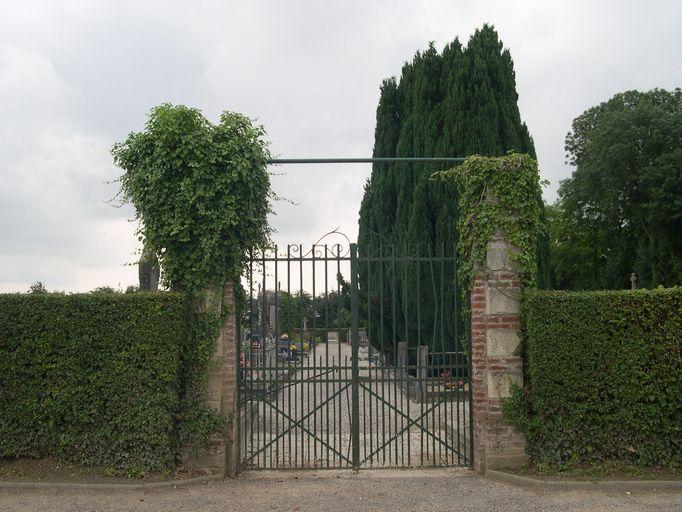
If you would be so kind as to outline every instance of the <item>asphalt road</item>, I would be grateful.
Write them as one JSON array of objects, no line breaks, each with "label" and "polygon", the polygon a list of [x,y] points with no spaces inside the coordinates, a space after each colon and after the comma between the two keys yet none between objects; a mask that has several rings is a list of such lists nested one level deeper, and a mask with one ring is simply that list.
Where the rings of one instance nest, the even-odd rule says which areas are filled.
[{"label": "asphalt road", "polygon": [[367,470],[354,474],[349,471],[315,471],[251,472],[238,479],[178,488],[139,490],[0,490],[0,512],[70,511],[89,512],[122,511],[222,511],[370,512],[375,511],[475,511],[479,512],[550,511],[619,511],[662,511],[679,512],[682,508],[682,493],[617,490],[609,491],[538,491],[491,481],[461,469],[442,470]]}]

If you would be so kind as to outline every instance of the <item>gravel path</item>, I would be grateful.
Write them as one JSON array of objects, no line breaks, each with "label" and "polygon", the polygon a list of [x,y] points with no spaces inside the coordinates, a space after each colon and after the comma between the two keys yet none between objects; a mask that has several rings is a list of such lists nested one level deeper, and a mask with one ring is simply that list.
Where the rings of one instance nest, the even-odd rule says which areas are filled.
[{"label": "gravel path", "polygon": [[[342,468],[351,466],[351,347],[345,343],[317,346],[296,372],[296,383],[285,388],[270,402],[252,402],[256,409],[242,446],[243,468]],[[360,361],[359,412],[360,434],[359,444],[361,467],[418,467],[463,465],[467,446],[465,436],[456,436],[457,431],[467,432],[469,415],[466,393],[462,392],[461,401],[446,401],[440,404],[431,399],[424,402],[412,400],[403,391],[392,370],[369,367],[367,361]]]},{"label": "gravel path", "polygon": [[36,512],[49,511],[100,512],[137,511],[146,512],[191,511],[214,512],[248,511],[337,512],[416,511],[440,512],[445,511],[509,512],[524,511],[582,512],[603,511],[625,512],[644,511],[679,512],[682,508],[682,494],[654,492],[646,493],[623,491],[539,492],[490,481],[460,469],[442,470],[367,470],[354,474],[349,471],[318,471],[250,472],[243,478],[189,487],[135,491],[36,490],[30,491],[14,491],[0,490],[0,510],[4,512]]}]

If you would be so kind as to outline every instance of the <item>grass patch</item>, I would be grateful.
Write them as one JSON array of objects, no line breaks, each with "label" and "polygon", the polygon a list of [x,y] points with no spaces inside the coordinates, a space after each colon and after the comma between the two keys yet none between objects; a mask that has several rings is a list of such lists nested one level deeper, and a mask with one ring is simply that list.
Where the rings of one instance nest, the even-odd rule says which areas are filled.
[{"label": "grass patch", "polygon": [[590,464],[588,463],[571,465],[553,466],[540,463],[536,464],[532,463],[514,472],[522,475],[550,480],[606,481],[629,480],[657,480],[661,481],[682,480],[682,468],[670,468],[629,464],[621,461],[610,461],[606,462]]}]

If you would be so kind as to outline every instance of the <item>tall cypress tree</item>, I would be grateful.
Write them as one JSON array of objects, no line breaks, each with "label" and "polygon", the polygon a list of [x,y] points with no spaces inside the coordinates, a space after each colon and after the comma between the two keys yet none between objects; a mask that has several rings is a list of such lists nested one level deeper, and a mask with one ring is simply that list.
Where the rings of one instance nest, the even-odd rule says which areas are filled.
[{"label": "tall cypress tree", "polygon": [[[437,156],[462,157],[473,154],[499,156],[511,150],[535,155],[533,142],[518,110],[513,63],[509,51],[505,50],[493,27],[486,25],[472,35],[465,49],[456,38],[439,54],[432,44],[403,66],[400,80],[388,79],[383,82],[376,118],[375,141],[373,155],[377,157],[428,157]],[[447,164],[401,163],[376,163],[367,183],[360,211],[359,227],[360,249],[365,254],[392,251],[423,256],[453,254],[457,238],[457,194],[453,184],[428,182],[431,173],[447,168]],[[397,315],[383,313],[384,332],[390,332],[399,340],[432,345],[435,350],[445,341],[445,349],[452,350],[455,337],[452,326],[445,326],[445,332],[439,332],[440,310],[434,297],[434,278],[440,279],[439,270],[422,265],[418,272],[416,266],[394,269],[397,283],[387,283],[380,269],[361,268],[360,282],[362,294],[371,308],[381,308],[377,298],[397,296]],[[455,294],[450,288],[445,291],[444,311],[454,311]],[[548,261],[541,261],[541,285],[547,285],[543,277],[547,275]]]}]

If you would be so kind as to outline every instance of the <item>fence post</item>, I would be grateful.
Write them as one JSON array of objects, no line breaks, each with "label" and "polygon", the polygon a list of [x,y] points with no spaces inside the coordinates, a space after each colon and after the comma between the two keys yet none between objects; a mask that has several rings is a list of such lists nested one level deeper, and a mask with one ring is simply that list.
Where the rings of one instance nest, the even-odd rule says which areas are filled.
[{"label": "fence post", "polygon": [[359,366],[358,362],[359,344],[359,310],[358,279],[357,244],[350,244],[351,266],[351,343],[352,385],[351,390],[352,394],[351,423],[352,449],[352,461],[353,469],[358,469],[360,460],[359,433]]}]

